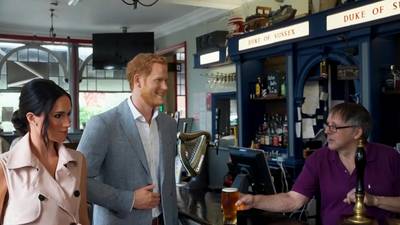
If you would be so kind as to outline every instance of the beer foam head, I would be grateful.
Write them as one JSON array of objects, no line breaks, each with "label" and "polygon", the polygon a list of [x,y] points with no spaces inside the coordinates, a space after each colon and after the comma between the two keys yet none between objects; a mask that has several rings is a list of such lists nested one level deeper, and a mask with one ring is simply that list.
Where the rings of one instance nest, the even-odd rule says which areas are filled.
[{"label": "beer foam head", "polygon": [[238,188],[234,188],[230,187],[231,188],[223,188],[222,191],[225,192],[237,192],[238,190]]}]

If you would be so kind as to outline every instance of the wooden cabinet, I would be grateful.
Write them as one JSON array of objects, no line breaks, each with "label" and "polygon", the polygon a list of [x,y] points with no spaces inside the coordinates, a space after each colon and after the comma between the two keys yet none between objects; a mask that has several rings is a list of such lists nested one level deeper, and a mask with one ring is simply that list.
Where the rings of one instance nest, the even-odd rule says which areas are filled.
[{"label": "wooden cabinet", "polygon": [[[293,169],[294,178],[300,170],[304,161],[303,152],[307,145],[313,138],[306,135],[303,128],[307,125],[312,128],[315,135],[319,130],[323,137],[323,124],[326,120],[330,108],[338,102],[356,102],[361,104],[371,112],[373,119],[374,126],[370,140],[390,145],[400,142],[400,137],[397,132],[400,128],[400,111],[393,106],[400,104],[400,97],[399,90],[382,91],[382,87],[387,83],[387,71],[383,73],[382,68],[387,68],[391,65],[400,65],[400,16],[398,11],[380,17],[370,14],[368,22],[358,21],[354,24],[343,23],[334,28],[329,26],[332,16],[339,18],[354,9],[365,10],[376,5],[386,4],[385,1],[374,2],[360,1],[309,16],[234,37],[229,40],[229,56],[236,65],[238,78],[238,93],[239,145],[243,147],[249,147],[252,140],[256,139],[257,130],[263,122],[264,114],[287,113],[288,123],[288,147],[266,145],[261,147],[268,154],[277,152],[285,157],[284,162],[287,167]],[[286,89],[284,96],[253,97],[254,87],[257,77],[277,70],[285,74]],[[309,86],[313,86],[316,94],[310,98],[315,98],[316,107],[308,112],[303,108],[306,100],[310,97],[306,93]],[[293,37],[279,38],[283,30],[293,30]],[[326,71],[320,70],[322,61],[328,65]],[[358,72],[348,74],[343,68]],[[326,78],[320,75],[327,72]],[[310,123],[309,117],[316,120]]]},{"label": "wooden cabinet", "polygon": [[[398,26],[396,31],[386,32],[382,35],[371,39],[371,61],[374,62],[371,66],[371,93],[371,109],[374,125],[371,138],[373,140],[390,146],[394,146],[398,143],[400,143],[400,137],[399,133],[400,127],[400,111],[398,105],[400,105],[400,80],[398,80],[400,76],[400,29]],[[400,22],[396,24],[400,27]]]},{"label": "wooden cabinet", "polygon": [[267,151],[270,149],[275,157],[280,156],[287,157],[286,148],[288,144],[288,129],[286,91],[286,64],[285,57],[281,56],[275,56],[260,61],[263,65],[263,73],[259,74],[258,75],[255,82],[249,82],[249,107],[254,110],[250,126],[256,128],[253,130],[249,130],[250,134],[250,141],[257,144],[261,148]]}]

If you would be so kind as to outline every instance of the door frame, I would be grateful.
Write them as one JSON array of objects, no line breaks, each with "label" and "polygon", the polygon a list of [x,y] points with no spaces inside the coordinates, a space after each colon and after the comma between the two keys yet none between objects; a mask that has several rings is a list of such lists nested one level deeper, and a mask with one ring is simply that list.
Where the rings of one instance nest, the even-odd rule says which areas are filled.
[{"label": "door frame", "polygon": [[[186,118],[188,115],[188,108],[187,110],[188,104],[188,100],[187,83],[188,79],[187,78],[187,45],[186,41],[173,45],[156,51],[156,54],[160,55],[164,55],[172,53],[175,53],[178,49],[183,48],[184,48],[184,68],[185,78],[185,106]],[[176,81],[177,77],[175,72],[175,99],[177,99],[177,85],[176,87],[177,79]],[[177,108],[177,101],[175,101],[175,111]]]}]

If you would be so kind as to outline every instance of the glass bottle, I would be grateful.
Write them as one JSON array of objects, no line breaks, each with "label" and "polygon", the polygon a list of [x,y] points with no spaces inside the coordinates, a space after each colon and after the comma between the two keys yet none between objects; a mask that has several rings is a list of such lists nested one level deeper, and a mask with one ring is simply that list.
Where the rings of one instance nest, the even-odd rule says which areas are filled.
[{"label": "glass bottle", "polygon": [[286,89],[285,80],[285,76],[283,76],[280,87],[280,95],[282,96],[286,96]]},{"label": "glass bottle", "polygon": [[261,96],[261,77],[257,77],[257,83],[255,85],[255,96],[256,98],[260,98]]}]

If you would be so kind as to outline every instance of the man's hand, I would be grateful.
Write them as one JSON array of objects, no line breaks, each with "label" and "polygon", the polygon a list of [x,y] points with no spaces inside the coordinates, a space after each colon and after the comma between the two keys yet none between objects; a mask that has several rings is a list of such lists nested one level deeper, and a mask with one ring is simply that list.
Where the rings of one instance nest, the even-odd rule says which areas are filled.
[{"label": "man's hand", "polygon": [[240,197],[240,199],[234,204],[237,206],[237,210],[246,210],[250,209],[254,207],[254,195],[247,194]]},{"label": "man's hand", "polygon": [[[364,200],[364,204],[368,206],[376,206],[376,202],[377,200],[375,196],[371,195],[366,192],[365,193]],[[354,203],[355,201],[355,188],[352,189],[352,190],[347,193],[346,197],[343,201],[348,204]]]},{"label": "man's hand", "polygon": [[154,187],[154,184],[151,184],[144,187],[138,189],[134,191],[134,203],[133,207],[137,209],[151,209],[157,207],[160,203],[160,194],[158,193],[153,193],[152,191]]}]

